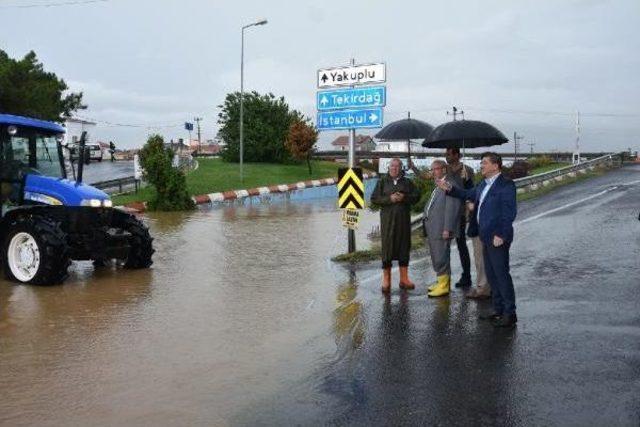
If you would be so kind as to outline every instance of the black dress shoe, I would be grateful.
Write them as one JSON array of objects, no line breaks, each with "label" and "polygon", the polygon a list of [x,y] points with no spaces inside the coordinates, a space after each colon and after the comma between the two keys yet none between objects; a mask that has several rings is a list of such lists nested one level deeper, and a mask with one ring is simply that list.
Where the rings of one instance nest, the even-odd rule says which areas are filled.
[{"label": "black dress shoe", "polygon": [[455,285],[456,288],[466,287],[470,287],[472,284],[472,283],[471,279],[466,277],[462,277]]},{"label": "black dress shoe", "polygon": [[515,313],[513,314],[507,314],[502,316],[498,319],[494,321],[493,322],[493,326],[498,327],[507,328],[511,328],[516,326],[517,321],[517,317]]},{"label": "black dress shoe", "polygon": [[501,319],[502,318],[502,314],[492,313],[488,313],[490,314],[482,314],[478,316],[480,320],[485,320],[496,321]]}]

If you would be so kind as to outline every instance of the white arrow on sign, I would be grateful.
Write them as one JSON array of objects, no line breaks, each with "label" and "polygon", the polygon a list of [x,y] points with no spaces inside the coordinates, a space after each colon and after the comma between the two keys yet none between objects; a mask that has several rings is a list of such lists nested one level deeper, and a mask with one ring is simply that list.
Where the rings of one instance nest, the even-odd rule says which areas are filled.
[{"label": "white arrow on sign", "polygon": [[372,123],[376,121],[378,117],[378,116],[372,113],[369,118]]},{"label": "white arrow on sign", "polygon": [[325,105],[329,102],[327,97],[326,96],[322,96],[321,100],[320,101],[321,105]]},{"label": "white arrow on sign", "polygon": [[386,81],[386,68],[385,63],[378,63],[374,64],[368,64],[322,69],[318,70],[317,79],[318,88],[337,86],[357,85],[362,84]]}]

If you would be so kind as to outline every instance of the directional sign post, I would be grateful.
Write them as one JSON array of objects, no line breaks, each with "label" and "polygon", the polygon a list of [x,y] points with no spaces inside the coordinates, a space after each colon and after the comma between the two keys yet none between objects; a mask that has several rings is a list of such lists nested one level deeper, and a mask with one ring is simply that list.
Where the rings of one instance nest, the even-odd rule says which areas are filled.
[{"label": "directional sign post", "polygon": [[319,89],[343,86],[350,86],[350,88],[341,88],[330,90],[322,90],[317,93],[317,129],[321,131],[349,129],[349,168],[340,170],[338,187],[339,193],[338,205],[343,211],[343,224],[348,227],[348,253],[355,252],[355,235],[354,230],[357,226],[359,215],[357,209],[364,209],[364,187],[361,170],[355,167],[355,130],[362,128],[379,128],[383,126],[383,108],[386,104],[386,86],[360,86],[375,83],[381,83],[386,82],[386,65],[382,63],[355,65],[355,60],[351,59],[351,66],[320,69],[317,74],[317,85]]},{"label": "directional sign post", "polygon": [[331,90],[317,92],[317,110],[321,111],[341,109],[383,107],[386,105],[386,86],[371,86],[365,87]]},{"label": "directional sign post", "polygon": [[337,86],[347,86],[371,83],[378,83],[386,81],[386,68],[384,63],[378,63],[374,64],[354,65],[344,67],[339,67],[322,69],[318,70],[317,79],[318,89],[327,88]]},{"label": "directional sign post", "polygon": [[324,130],[359,129],[360,128],[379,128],[383,126],[383,108],[371,108],[369,109],[345,110],[340,110],[323,112],[319,112],[317,116],[317,127],[320,131]]}]

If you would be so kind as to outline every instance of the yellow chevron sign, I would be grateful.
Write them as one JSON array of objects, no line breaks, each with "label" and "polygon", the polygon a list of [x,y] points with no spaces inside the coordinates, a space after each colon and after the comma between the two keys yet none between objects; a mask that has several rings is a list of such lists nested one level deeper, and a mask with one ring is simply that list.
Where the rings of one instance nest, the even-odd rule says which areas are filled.
[{"label": "yellow chevron sign", "polygon": [[338,207],[342,209],[364,209],[365,205],[364,196],[364,185],[362,177],[362,172],[361,168],[340,168],[338,174],[338,189],[339,193],[338,200]]}]

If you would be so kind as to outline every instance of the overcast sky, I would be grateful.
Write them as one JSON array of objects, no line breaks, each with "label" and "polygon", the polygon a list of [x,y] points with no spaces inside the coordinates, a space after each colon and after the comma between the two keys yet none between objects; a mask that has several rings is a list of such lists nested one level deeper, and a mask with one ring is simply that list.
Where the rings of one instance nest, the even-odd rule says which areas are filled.
[{"label": "overcast sky", "polygon": [[[120,146],[141,146],[149,132],[161,132],[167,139],[187,136],[181,126],[195,116],[203,117],[204,138],[213,138],[217,129],[218,106],[228,92],[240,89],[240,26],[264,17],[269,25],[247,29],[245,43],[245,89],[284,95],[290,105],[315,119],[316,69],[347,64],[352,56],[358,63],[387,62],[387,105],[384,118],[385,124],[405,116],[407,112],[434,125],[447,121],[446,111],[454,104],[465,111],[465,118],[487,121],[501,129],[511,140],[514,130],[525,136],[525,142],[536,142],[535,150],[571,150],[575,142],[575,111],[580,110],[582,126],[581,145],[584,152],[640,148],[640,1],[555,0],[551,1],[463,1],[448,2],[412,1],[292,1],[112,0],[43,7],[50,4],[73,3],[79,0],[0,0],[0,47],[16,58],[33,49],[48,69],[63,77],[74,91],[82,91],[89,109],[78,114],[100,121],[95,137],[104,141],[113,140]],[[339,134],[327,131],[320,136],[322,149]],[[140,126],[112,126],[105,122]]]}]

